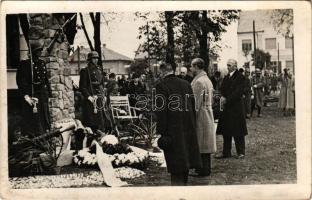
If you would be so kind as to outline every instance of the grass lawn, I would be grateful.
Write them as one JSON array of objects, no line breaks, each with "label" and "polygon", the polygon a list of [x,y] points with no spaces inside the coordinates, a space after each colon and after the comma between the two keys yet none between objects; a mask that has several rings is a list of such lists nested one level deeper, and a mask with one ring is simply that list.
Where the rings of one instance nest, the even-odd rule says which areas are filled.
[{"label": "grass lawn", "polygon": [[[189,177],[189,181],[188,185],[208,185],[259,184],[286,184],[296,183],[296,146],[295,123],[295,117],[283,117],[281,113],[277,108],[275,102],[263,108],[263,114],[261,118],[255,117],[251,119],[247,120],[248,129],[249,133],[246,137],[246,155],[245,159],[235,159],[235,158],[216,160],[212,159],[212,174],[208,177],[199,178],[193,177]],[[166,168],[161,168],[151,165],[146,171],[146,176],[138,178],[134,180],[127,181],[134,186],[166,186],[170,185],[170,174],[168,174]],[[222,150],[222,136],[217,136],[217,145],[219,154]],[[232,149],[232,154],[236,155],[234,143]]]}]

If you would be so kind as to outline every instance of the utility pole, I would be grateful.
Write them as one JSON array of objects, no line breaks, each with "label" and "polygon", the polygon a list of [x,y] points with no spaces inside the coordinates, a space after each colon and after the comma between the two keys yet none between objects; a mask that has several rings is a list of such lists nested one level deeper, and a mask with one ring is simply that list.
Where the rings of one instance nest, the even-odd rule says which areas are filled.
[{"label": "utility pole", "polygon": [[279,63],[280,63],[279,58],[279,43],[276,45],[278,45],[277,52],[278,53],[277,56],[278,56],[277,60],[278,72],[281,73],[281,67]]},{"label": "utility pole", "polygon": [[254,58],[255,68],[257,68],[257,61],[256,48],[256,44],[255,29],[255,22],[253,19],[253,34],[254,48]]},{"label": "utility pole", "polygon": [[80,71],[80,47],[79,45],[77,49],[78,55],[78,75]]},{"label": "utility pole", "polygon": [[293,67],[293,74],[295,74],[295,68],[294,55],[294,33],[291,38],[292,38],[292,53]]},{"label": "utility pole", "polygon": [[147,41],[148,55],[148,66],[150,69],[151,71],[150,62],[150,47],[149,42],[150,44],[149,35],[149,26],[147,21]]}]

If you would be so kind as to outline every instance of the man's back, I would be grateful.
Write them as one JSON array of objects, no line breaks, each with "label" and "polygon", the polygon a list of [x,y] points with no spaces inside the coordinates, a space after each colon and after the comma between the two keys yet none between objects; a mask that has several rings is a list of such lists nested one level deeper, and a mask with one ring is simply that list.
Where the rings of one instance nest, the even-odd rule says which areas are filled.
[{"label": "man's back", "polygon": [[157,132],[162,135],[162,136],[158,143],[160,148],[164,149],[167,164],[169,172],[179,172],[187,170],[191,167],[195,167],[200,165],[199,151],[198,146],[197,138],[195,130],[195,119],[194,100],[192,97],[193,93],[190,84],[186,81],[172,75],[169,75],[156,85],[156,94],[155,99],[157,108],[156,112],[157,118]]}]

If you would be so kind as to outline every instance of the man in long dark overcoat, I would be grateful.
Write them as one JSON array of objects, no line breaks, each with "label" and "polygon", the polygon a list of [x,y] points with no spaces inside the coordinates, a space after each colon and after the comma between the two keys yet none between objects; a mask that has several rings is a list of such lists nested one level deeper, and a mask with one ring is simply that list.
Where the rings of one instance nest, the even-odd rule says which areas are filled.
[{"label": "man in long dark overcoat", "polygon": [[244,158],[245,154],[245,137],[248,133],[247,129],[246,124],[245,114],[243,106],[243,96],[245,85],[245,81],[244,77],[237,69],[237,61],[233,59],[229,59],[227,63],[229,74],[225,77],[221,86],[221,95],[222,93],[221,101],[223,105],[223,111],[219,120],[217,130],[217,134],[223,135],[223,150],[222,155],[215,157],[218,158],[227,158],[231,157],[231,152],[232,138],[234,137],[235,144],[237,153],[239,158]]},{"label": "man in long dark overcoat", "polygon": [[79,88],[84,98],[82,105],[82,111],[83,117],[82,121],[84,125],[90,127],[94,131],[99,129],[106,132],[112,130],[112,125],[108,110],[106,103],[107,100],[104,88],[104,80],[105,78],[100,68],[97,64],[99,57],[97,51],[93,51],[88,54],[88,67],[81,69],[80,74]]},{"label": "man in long dark overcoat", "polygon": [[195,111],[195,102],[192,96],[193,92],[190,83],[175,76],[170,64],[161,64],[160,68],[162,80],[156,85],[156,89],[155,102],[153,110],[155,111],[157,118],[157,133],[161,135],[158,141],[158,146],[165,151],[164,153],[168,171],[171,175],[171,185],[186,185],[187,183],[189,169],[194,168],[199,168],[202,166],[196,132]]},{"label": "man in long dark overcoat", "polygon": [[51,89],[48,78],[46,65],[44,61],[40,57],[42,50],[42,48],[39,44],[35,43],[30,45],[32,55],[32,59],[22,60],[17,71],[16,80],[17,84],[22,100],[22,109],[21,113],[22,117],[21,126],[21,131],[22,135],[32,137],[37,136],[44,133],[50,129],[50,117],[49,113],[48,100],[51,95]]}]

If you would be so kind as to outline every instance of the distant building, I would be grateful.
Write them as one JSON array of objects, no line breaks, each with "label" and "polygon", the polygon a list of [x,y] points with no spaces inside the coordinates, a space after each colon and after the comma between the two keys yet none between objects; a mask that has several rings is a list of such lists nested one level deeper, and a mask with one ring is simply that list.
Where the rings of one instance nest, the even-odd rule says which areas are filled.
[{"label": "distant building", "polygon": [[[128,70],[128,66],[133,62],[133,59],[127,57],[108,48],[107,48],[105,44],[103,44],[102,49],[102,60],[104,71],[105,72],[110,73],[114,73],[117,75],[127,75],[129,74]],[[75,50],[73,54],[69,57],[69,63],[71,67],[72,71],[72,75],[76,75],[79,74],[80,69],[86,67],[87,65],[87,56],[88,54],[91,50],[88,48],[81,46]]]},{"label": "distant building", "polygon": [[[255,20],[256,43],[256,47],[266,52],[270,53],[271,57],[271,69],[275,72],[279,73],[285,68],[290,68],[291,71],[293,71],[292,46],[292,38],[288,38],[283,36],[279,34],[274,30],[273,26],[270,22],[271,12],[273,11],[267,10],[257,10],[253,11],[242,11],[240,14],[240,18],[238,22],[238,27],[237,31],[238,39],[238,67],[242,66],[246,63],[250,62],[252,58],[251,55],[253,52],[254,45],[253,42],[253,20]],[[278,48],[279,50],[279,66],[278,63]],[[251,68],[255,68],[252,65]]]}]

